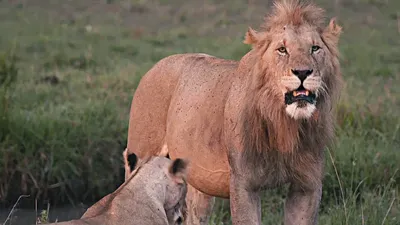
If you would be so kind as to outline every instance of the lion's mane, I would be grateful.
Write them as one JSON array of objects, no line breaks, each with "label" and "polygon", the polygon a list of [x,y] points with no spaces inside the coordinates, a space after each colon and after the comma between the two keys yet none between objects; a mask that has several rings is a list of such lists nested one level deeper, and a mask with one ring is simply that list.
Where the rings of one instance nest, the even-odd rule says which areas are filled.
[{"label": "lion's mane", "polygon": [[[256,164],[263,163],[263,158],[272,156],[271,150],[277,150],[277,152],[292,154],[302,149],[308,149],[320,152],[326,145],[332,141],[334,129],[333,105],[338,98],[342,81],[336,44],[336,38],[328,32],[324,32],[323,23],[324,19],[323,10],[312,4],[307,4],[296,1],[284,1],[275,4],[273,12],[266,19],[260,30],[265,34],[265,38],[254,46],[248,57],[249,64],[253,66],[248,79],[245,97],[242,106],[242,110],[238,125],[241,125],[242,137],[245,158]],[[329,51],[325,65],[331,75],[323,77],[323,81],[325,89],[318,98],[316,106],[317,110],[310,119],[296,120],[288,116],[282,103],[281,94],[275,90],[277,76],[269,76],[274,70],[274,64],[261,64],[261,58],[271,42],[269,33],[287,24],[295,26],[311,26],[316,28]],[[247,36],[245,43],[252,44]]]}]

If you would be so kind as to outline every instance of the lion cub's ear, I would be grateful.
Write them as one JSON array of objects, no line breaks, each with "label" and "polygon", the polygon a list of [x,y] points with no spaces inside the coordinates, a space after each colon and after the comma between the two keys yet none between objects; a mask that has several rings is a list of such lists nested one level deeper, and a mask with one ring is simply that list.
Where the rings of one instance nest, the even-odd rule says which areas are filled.
[{"label": "lion cub's ear", "polygon": [[325,28],[324,32],[324,36],[325,36],[331,40],[336,44],[338,43],[340,35],[342,32],[342,27],[336,24],[336,18],[332,18],[330,21],[329,25]]},{"label": "lion cub's ear", "polygon": [[178,158],[174,160],[173,161],[169,167],[169,173],[174,180],[178,183],[183,183],[186,178],[187,172],[187,164],[188,164],[185,160]]},{"label": "lion cub's ear", "polygon": [[248,27],[248,30],[245,35],[245,39],[244,39],[243,43],[248,44],[249,44],[253,45],[258,43],[260,39],[260,34],[256,31],[250,27]]}]

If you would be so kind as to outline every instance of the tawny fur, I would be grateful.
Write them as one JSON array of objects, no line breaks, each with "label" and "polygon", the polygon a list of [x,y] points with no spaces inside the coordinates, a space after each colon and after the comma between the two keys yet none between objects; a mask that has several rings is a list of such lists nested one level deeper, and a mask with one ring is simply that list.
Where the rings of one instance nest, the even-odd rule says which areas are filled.
[{"label": "tawny fur", "polygon": [[[128,138],[128,149],[140,158],[148,154],[157,155],[165,154],[166,149],[171,158],[181,157],[189,160],[188,183],[202,193],[213,196],[231,198],[232,224],[259,224],[260,220],[258,198],[258,190],[277,187],[287,183],[292,184],[285,210],[285,224],[315,224],[322,184],[323,166],[323,150],[332,140],[334,133],[334,121],[333,108],[338,98],[342,81],[337,46],[341,29],[333,20],[324,28],[324,11],[315,5],[294,0],[276,2],[272,13],[268,16],[258,32],[250,28],[246,33],[244,42],[252,45],[253,49],[244,56],[239,62],[221,59],[203,54],[179,54],[162,59],[143,77],[136,91],[132,102]],[[315,72],[303,81],[303,85],[317,94],[316,104],[303,108],[287,108],[284,102],[284,94],[297,88],[302,82],[289,71],[297,68],[311,68]],[[283,46],[287,48],[287,54],[279,53],[277,49]],[[315,44],[321,47],[315,53],[310,50]],[[197,224],[207,224],[203,221]]]},{"label": "tawny fur", "polygon": [[[173,164],[172,160],[162,157],[153,157],[140,162],[136,169],[131,173],[126,181],[114,192],[106,196],[96,203],[85,212],[81,219],[63,222],[51,223],[61,225],[140,225],[144,224],[155,225],[178,225],[177,220],[184,206],[185,198],[187,192],[185,183],[181,182],[185,175],[181,168],[179,175],[170,173],[170,169]],[[125,162],[126,160],[126,154],[124,153]]]}]

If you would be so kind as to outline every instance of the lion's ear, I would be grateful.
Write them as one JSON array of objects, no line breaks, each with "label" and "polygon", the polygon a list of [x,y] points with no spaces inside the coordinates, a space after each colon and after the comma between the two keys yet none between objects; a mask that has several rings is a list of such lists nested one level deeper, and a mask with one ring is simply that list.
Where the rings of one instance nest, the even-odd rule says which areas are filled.
[{"label": "lion's ear", "polygon": [[178,158],[174,160],[173,161],[169,167],[169,170],[168,170],[172,178],[178,183],[183,183],[186,178],[187,172],[187,164],[188,164],[185,160]]},{"label": "lion's ear", "polygon": [[124,164],[125,170],[125,179],[126,181],[129,176],[134,170],[137,164],[138,160],[136,154],[132,153],[128,153],[128,149],[126,148],[123,153]]},{"label": "lion's ear", "polygon": [[260,34],[256,31],[250,27],[248,27],[248,30],[245,35],[245,39],[244,39],[243,43],[248,44],[249,44],[253,45],[258,43],[260,39]]},{"label": "lion's ear", "polygon": [[332,18],[330,21],[329,25],[325,28],[324,32],[324,36],[328,37],[336,44],[338,43],[340,35],[342,32],[342,27],[336,24],[336,18]]}]

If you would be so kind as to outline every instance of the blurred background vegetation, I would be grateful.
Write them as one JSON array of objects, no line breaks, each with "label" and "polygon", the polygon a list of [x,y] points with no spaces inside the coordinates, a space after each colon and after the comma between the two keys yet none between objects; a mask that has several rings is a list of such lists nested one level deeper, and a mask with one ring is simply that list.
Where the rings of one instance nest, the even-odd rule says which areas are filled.
[{"label": "blurred background vegetation", "polygon": [[[238,61],[250,48],[242,43],[247,26],[258,28],[272,2],[268,0],[31,0],[0,0],[0,210],[4,215],[21,194],[30,194],[29,198],[21,201],[17,208],[34,209],[34,199],[38,200],[39,209],[45,203],[51,203],[50,218],[63,218],[62,211],[51,210],[65,205],[84,208],[114,190],[123,181],[122,152],[125,148],[131,99],[140,78],[155,62],[168,55],[187,52],[202,52]],[[400,165],[400,0],[315,0],[326,9],[329,16],[336,16],[344,31],[340,44],[342,69],[346,83],[338,110],[337,142],[326,155],[326,170],[320,219],[320,224],[400,224],[400,201],[399,197]],[[263,201],[263,220],[265,224],[279,224],[282,220],[285,190],[266,191]],[[230,224],[228,200],[218,200],[210,224]],[[63,216],[66,220],[78,217],[82,211],[71,216]]]}]

